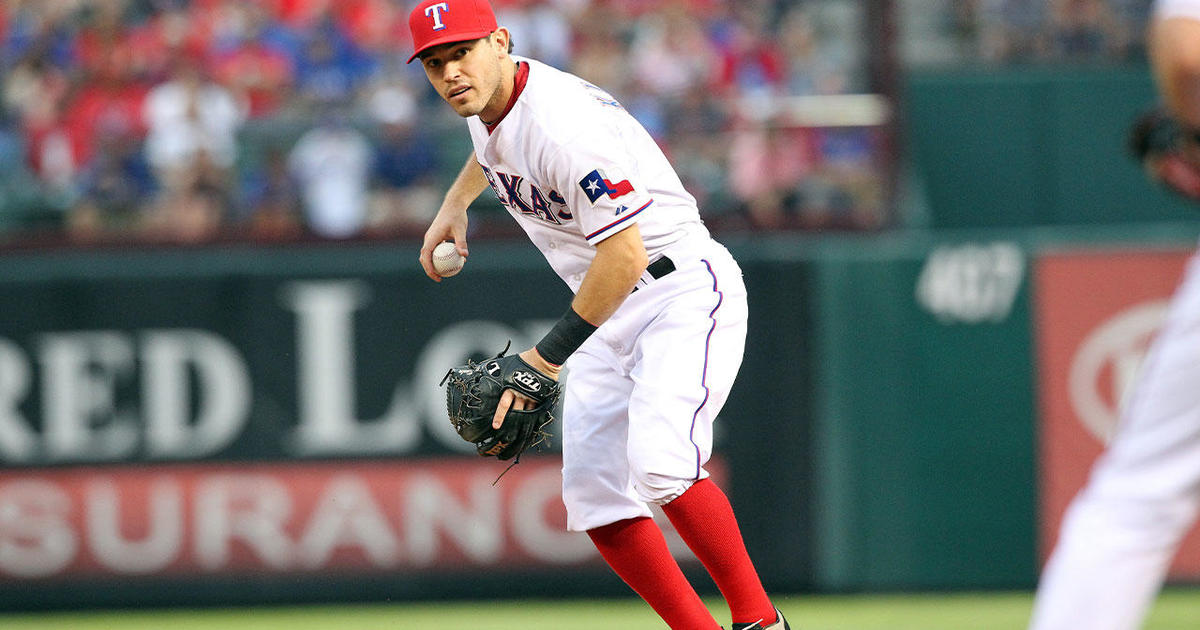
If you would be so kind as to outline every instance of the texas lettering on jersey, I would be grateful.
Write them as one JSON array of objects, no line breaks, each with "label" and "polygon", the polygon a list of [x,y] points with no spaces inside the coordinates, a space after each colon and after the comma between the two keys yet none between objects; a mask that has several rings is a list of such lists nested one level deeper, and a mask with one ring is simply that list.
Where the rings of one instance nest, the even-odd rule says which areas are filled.
[{"label": "texas lettering on jersey", "polygon": [[508,207],[513,211],[551,224],[560,225],[565,221],[571,221],[573,217],[563,197],[556,191],[550,190],[546,193],[520,175],[512,175],[482,167],[487,180],[500,202]]}]

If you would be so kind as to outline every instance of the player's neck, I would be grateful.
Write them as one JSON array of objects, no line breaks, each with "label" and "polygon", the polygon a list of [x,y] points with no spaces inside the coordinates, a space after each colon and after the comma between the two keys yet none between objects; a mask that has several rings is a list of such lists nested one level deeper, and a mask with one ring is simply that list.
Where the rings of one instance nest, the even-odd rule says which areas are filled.
[{"label": "player's neck", "polygon": [[517,62],[510,59],[511,63],[504,63],[501,68],[501,82],[498,90],[483,111],[479,112],[479,119],[487,126],[495,126],[507,111],[515,89],[515,82]]},{"label": "player's neck", "polygon": [[489,126],[493,125],[501,119],[507,109],[515,88],[515,71],[516,65],[514,61],[512,64],[504,64],[501,71],[502,75],[499,88],[484,110],[479,113],[480,120]]}]

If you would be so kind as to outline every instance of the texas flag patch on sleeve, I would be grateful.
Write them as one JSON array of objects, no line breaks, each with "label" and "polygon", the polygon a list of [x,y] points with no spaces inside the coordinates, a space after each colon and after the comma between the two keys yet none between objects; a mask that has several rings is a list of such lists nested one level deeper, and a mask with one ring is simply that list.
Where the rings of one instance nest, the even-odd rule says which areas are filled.
[{"label": "texas flag patch on sleeve", "polygon": [[595,169],[580,180],[579,185],[591,204],[593,205],[602,197],[606,195],[611,199],[617,199],[635,190],[627,178],[614,182],[600,169]]}]

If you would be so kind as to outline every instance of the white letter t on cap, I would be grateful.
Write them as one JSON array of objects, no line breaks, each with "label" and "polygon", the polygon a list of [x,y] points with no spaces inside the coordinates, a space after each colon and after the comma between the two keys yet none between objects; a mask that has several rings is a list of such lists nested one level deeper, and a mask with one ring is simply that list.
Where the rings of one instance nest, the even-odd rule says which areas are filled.
[{"label": "white letter t on cap", "polygon": [[446,2],[442,2],[426,7],[424,14],[427,16],[432,16],[434,23],[433,30],[441,30],[447,27],[442,22],[440,16],[442,11],[448,11],[448,6]]}]

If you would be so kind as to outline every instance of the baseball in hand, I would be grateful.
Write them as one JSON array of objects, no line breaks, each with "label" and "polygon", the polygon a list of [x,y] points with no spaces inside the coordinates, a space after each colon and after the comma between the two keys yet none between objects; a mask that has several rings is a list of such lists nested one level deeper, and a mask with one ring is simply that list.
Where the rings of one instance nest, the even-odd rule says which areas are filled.
[{"label": "baseball in hand", "polygon": [[449,241],[445,241],[437,245],[432,252],[432,261],[435,272],[442,277],[450,277],[458,273],[463,267],[465,262],[465,258],[459,254],[454,243]]}]

